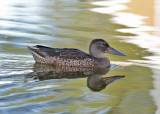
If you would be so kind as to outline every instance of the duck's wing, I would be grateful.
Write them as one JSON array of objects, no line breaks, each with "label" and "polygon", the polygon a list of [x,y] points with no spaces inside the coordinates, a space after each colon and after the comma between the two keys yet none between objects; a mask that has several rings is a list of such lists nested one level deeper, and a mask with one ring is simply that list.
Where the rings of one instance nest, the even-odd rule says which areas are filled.
[{"label": "duck's wing", "polygon": [[28,50],[35,56],[39,56],[44,58],[49,57],[57,57],[67,59],[82,60],[87,58],[91,58],[93,57],[88,54],[78,49],[68,48],[52,48],[44,46],[38,45],[37,45],[33,47],[36,47],[34,48],[28,47]]}]

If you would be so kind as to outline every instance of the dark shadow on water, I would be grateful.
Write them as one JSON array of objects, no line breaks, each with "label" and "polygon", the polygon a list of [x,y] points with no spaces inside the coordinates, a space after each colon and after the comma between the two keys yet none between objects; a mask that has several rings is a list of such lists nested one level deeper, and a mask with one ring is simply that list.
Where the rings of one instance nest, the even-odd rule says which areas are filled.
[{"label": "dark shadow on water", "polygon": [[65,79],[63,78],[70,79],[83,78],[87,77],[87,87],[91,89],[89,90],[96,91],[100,91],[106,88],[106,86],[113,82],[117,80],[125,77],[126,76],[119,75],[107,77],[101,77],[108,73],[110,69],[110,67],[104,68],[92,68],[74,67],[60,66],[56,66],[45,64],[35,63],[34,67],[33,72],[30,73],[25,76],[25,81],[26,83],[28,78],[33,78],[35,80],[44,81],[42,80],[57,79]]}]

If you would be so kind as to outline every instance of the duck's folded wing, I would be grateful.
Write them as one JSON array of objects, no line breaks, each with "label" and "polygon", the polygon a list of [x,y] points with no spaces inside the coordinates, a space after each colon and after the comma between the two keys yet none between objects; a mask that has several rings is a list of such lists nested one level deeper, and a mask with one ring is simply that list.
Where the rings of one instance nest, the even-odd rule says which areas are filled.
[{"label": "duck's folded wing", "polygon": [[28,49],[31,53],[35,55],[36,53],[39,57],[40,56],[44,58],[49,57],[57,57],[67,59],[82,60],[88,58],[92,58],[90,55],[78,49],[68,48],[52,48],[44,46],[38,45],[36,45],[35,48],[28,47]]}]

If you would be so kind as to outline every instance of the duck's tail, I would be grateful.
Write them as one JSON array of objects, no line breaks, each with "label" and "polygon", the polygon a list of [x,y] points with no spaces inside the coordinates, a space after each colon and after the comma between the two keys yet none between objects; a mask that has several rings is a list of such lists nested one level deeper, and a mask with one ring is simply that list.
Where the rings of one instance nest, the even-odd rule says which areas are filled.
[{"label": "duck's tail", "polygon": [[43,59],[44,61],[44,56],[40,53],[38,49],[30,48],[32,47],[27,46],[27,48],[32,55],[35,61],[38,62],[42,63]]}]

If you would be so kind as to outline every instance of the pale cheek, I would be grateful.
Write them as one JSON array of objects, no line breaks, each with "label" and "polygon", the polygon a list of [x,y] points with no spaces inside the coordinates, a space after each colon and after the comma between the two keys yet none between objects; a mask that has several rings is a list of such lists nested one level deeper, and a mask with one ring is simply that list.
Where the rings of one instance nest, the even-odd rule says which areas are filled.
[{"label": "pale cheek", "polygon": [[106,49],[108,48],[104,47],[102,49],[101,47],[101,52],[103,52],[104,54],[104,52],[108,50]]},{"label": "pale cheek", "polygon": [[101,46],[97,46],[97,49],[100,50],[103,48]]}]

